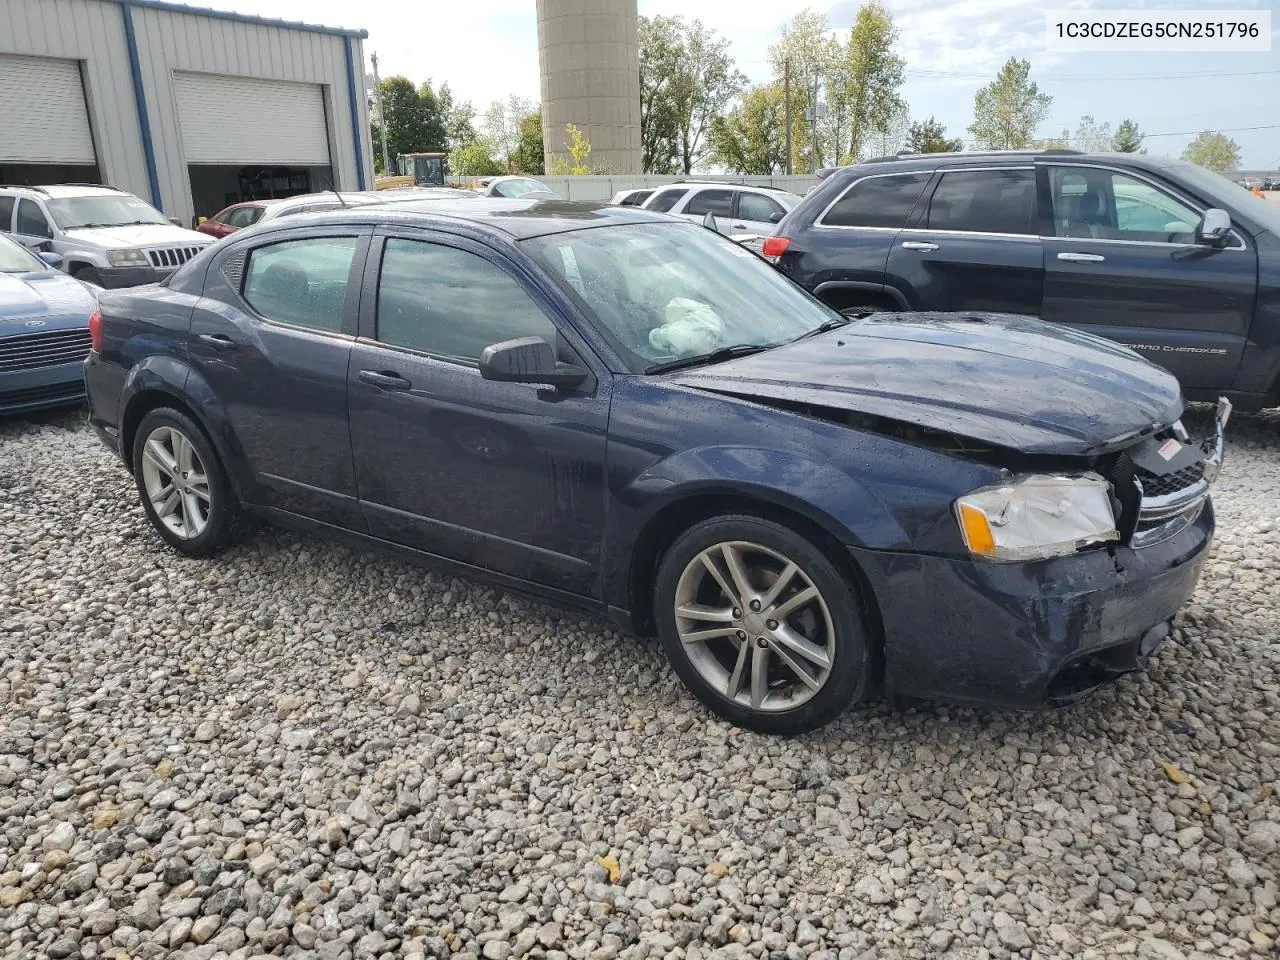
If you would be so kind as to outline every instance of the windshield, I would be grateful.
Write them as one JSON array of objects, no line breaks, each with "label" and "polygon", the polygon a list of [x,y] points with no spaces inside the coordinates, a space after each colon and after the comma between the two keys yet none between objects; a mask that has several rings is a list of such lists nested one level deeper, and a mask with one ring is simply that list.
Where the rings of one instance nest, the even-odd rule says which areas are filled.
[{"label": "windshield", "polygon": [[790,341],[840,316],[805,293],[750,251],[703,227],[685,223],[646,223],[587,229],[526,240],[522,242],[619,349],[632,372],[640,373],[652,366],[706,354],[728,347],[770,346]]},{"label": "windshield", "polygon": [[140,199],[129,195],[104,194],[100,195],[52,199],[46,202],[48,209],[59,226],[64,229],[93,226],[102,227],[135,224],[169,224],[164,216],[154,208]]},{"label": "windshield", "polygon": [[542,183],[531,180],[511,180],[496,184],[495,191],[507,198],[518,198],[531,193],[546,193],[551,192]]},{"label": "windshield", "polygon": [[51,269],[31,254],[20,244],[4,236],[0,236],[0,273],[22,273],[46,270]]},{"label": "windshield", "polygon": [[1190,163],[1178,162],[1177,175],[1184,180],[1207,201],[1225,208],[1229,211],[1233,208],[1245,211],[1249,217],[1274,234],[1280,236],[1280,204],[1253,195],[1250,191],[1222,175]]}]

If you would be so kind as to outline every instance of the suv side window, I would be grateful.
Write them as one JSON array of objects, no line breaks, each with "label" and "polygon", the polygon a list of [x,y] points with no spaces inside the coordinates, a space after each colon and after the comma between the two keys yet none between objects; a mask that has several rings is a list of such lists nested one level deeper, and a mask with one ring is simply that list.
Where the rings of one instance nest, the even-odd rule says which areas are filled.
[{"label": "suv side window", "polygon": [[708,212],[717,217],[730,217],[732,213],[733,199],[735,191],[718,189],[707,189],[699,191],[692,196],[683,212],[688,215],[705,216]]},{"label": "suv side window", "polygon": [[926,225],[927,229],[1008,234],[1037,235],[1035,174],[1033,170],[983,170],[944,173],[929,203]]},{"label": "suv side window", "polygon": [[23,235],[49,238],[53,236],[52,231],[44,214],[35,202],[26,198],[20,198],[17,207],[17,214],[14,232]]},{"label": "suv side window", "polygon": [[11,232],[14,208],[15,206],[15,198],[11,196],[0,196],[0,232],[7,233]]},{"label": "suv side window", "polygon": [[688,189],[674,189],[672,190],[659,191],[647,208],[657,212],[668,212],[688,193]]},{"label": "suv side window", "polygon": [[856,181],[819,221],[820,226],[903,228],[921,193],[932,176],[931,171],[907,174],[877,175]]},{"label": "suv side window", "polygon": [[348,282],[357,241],[357,237],[316,237],[272,244],[252,249],[246,265],[243,298],[265,319],[329,333],[341,332]]},{"label": "suv side window", "polygon": [[747,220],[765,222],[777,222],[781,220],[785,212],[781,205],[769,197],[759,194],[744,191],[739,193],[738,217]]},{"label": "suv side window", "polygon": [[1050,168],[1050,190],[1053,208],[1054,229],[1056,236],[1187,244],[1193,243],[1200,213],[1189,205],[1146,181],[1115,171],[1096,168],[1059,166]]},{"label": "suv side window", "polygon": [[386,241],[379,279],[376,315],[376,337],[380,343],[409,348],[443,359],[475,364],[483,350],[492,344],[519,337],[537,336],[556,346],[558,330],[516,279],[482,256],[450,246],[424,241],[390,238]]}]

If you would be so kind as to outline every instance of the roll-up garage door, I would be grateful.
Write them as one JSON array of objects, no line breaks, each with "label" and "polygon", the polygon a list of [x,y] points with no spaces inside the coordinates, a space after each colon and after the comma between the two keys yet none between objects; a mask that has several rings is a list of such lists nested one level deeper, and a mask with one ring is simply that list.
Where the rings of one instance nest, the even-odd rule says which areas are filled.
[{"label": "roll-up garage door", "polygon": [[205,74],[176,72],[174,82],[185,155],[188,164],[247,164],[328,165],[330,161],[324,103],[320,85]]},{"label": "roll-up garage door", "polygon": [[96,163],[79,64],[76,60],[0,55],[0,102],[5,113],[0,123],[0,161],[17,163],[90,164]]}]

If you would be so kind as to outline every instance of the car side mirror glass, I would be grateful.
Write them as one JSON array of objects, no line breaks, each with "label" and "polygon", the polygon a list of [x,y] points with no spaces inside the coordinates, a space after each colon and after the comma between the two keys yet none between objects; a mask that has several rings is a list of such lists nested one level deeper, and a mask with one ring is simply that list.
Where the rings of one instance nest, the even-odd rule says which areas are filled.
[{"label": "car side mirror glass", "polygon": [[60,254],[50,251],[43,251],[38,254],[39,259],[47,265],[56,269],[62,267],[63,262],[63,258]]},{"label": "car side mirror glass", "polygon": [[557,361],[553,347],[544,339],[532,336],[513,339],[493,344],[483,350],[479,359],[479,367],[482,378],[493,381],[544,384],[560,388],[570,388],[580,384],[588,378],[588,371],[573,364]]},{"label": "car side mirror glass", "polygon": [[1231,230],[1231,220],[1229,214],[1224,210],[1217,208],[1211,208],[1205,211],[1196,234],[1197,242],[1218,247],[1224,246],[1229,242]]},{"label": "car side mirror glass", "polygon": [[702,226],[710,230],[714,231],[718,230],[715,216],[712,212],[708,211],[705,215],[702,221]]}]

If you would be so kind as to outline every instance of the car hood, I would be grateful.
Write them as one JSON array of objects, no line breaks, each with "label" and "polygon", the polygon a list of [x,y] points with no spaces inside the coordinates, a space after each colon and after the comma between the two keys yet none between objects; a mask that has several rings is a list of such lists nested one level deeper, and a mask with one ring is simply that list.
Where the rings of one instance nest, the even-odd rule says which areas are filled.
[{"label": "car hood", "polygon": [[128,226],[68,229],[64,232],[76,241],[100,245],[104,248],[170,246],[202,246],[214,241],[208,235],[169,224],[145,224]]},{"label": "car hood", "polygon": [[86,322],[96,302],[92,293],[80,282],[62,273],[50,270],[46,272],[16,273],[0,273],[0,336],[27,331],[19,321],[37,318],[71,318],[82,324]]},{"label": "car hood", "polygon": [[1175,377],[1127,349],[1093,336],[1021,316],[979,313],[876,314],[832,331],[762,352],[674,375],[674,381],[685,386],[762,402],[778,401],[878,416],[1032,454],[1091,455],[1108,451],[1135,437],[1169,425],[1179,417],[1184,403]]}]

